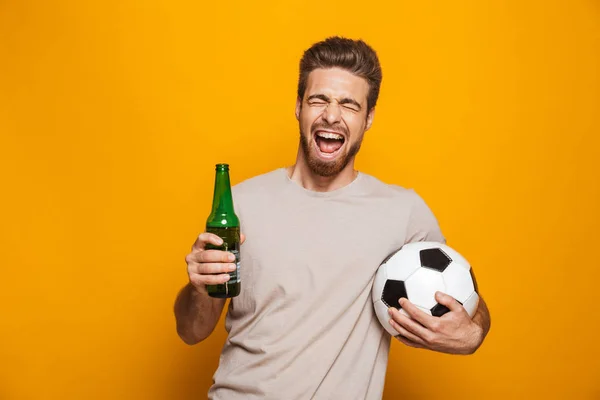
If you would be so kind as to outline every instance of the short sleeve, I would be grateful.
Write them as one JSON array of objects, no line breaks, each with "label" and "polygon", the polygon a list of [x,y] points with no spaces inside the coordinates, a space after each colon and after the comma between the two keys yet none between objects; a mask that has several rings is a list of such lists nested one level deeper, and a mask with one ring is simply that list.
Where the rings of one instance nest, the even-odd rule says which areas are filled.
[{"label": "short sleeve", "polygon": [[410,189],[412,201],[406,235],[405,243],[421,241],[431,241],[443,243],[446,243],[446,239],[442,233],[437,220],[430,208],[422,198],[414,190]]}]

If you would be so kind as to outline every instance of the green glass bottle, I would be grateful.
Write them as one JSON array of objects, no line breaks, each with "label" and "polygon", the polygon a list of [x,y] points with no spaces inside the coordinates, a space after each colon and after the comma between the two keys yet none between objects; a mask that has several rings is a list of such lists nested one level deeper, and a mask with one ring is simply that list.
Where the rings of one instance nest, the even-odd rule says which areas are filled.
[{"label": "green glass bottle", "polygon": [[217,235],[223,239],[223,243],[220,247],[208,243],[205,249],[214,249],[226,251],[233,253],[236,258],[235,263],[237,266],[236,270],[230,273],[230,280],[223,284],[211,285],[206,286],[208,294],[213,297],[223,298],[234,297],[239,295],[241,287],[240,280],[240,223],[234,209],[230,181],[228,164],[217,164],[213,200],[212,211],[207,220],[206,227],[206,231]]}]

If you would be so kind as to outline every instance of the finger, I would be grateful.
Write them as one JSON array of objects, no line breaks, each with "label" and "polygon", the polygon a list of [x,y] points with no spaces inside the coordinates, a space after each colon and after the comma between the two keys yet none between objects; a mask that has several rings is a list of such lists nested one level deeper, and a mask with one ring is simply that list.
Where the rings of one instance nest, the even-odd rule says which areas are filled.
[{"label": "finger", "polygon": [[188,268],[188,272],[191,274],[202,274],[200,275],[215,274],[229,273],[236,270],[236,265],[232,263],[191,263]]},{"label": "finger", "polygon": [[192,246],[192,250],[204,250],[207,243],[212,244],[216,246],[219,246],[223,244],[223,240],[218,236],[213,233],[205,232],[200,234]]},{"label": "finger", "polygon": [[394,308],[390,308],[390,314],[392,318],[396,324],[402,327],[407,331],[411,333],[415,337],[417,337],[419,341],[423,343],[426,342],[426,338],[430,336],[431,332],[425,327],[416,321],[405,315],[398,310]]},{"label": "finger", "polygon": [[417,345],[421,347],[426,346],[423,340],[399,324],[393,319],[390,319],[389,324],[399,333],[399,337],[411,343],[412,346]]},{"label": "finger", "polygon": [[197,286],[208,285],[213,285],[222,284],[226,282],[230,279],[230,274],[209,275],[191,274],[190,277],[190,281],[193,285]]},{"label": "finger", "polygon": [[240,245],[243,244],[246,238],[245,234],[241,233],[240,236]]},{"label": "finger", "polygon": [[466,311],[464,308],[456,299],[449,295],[439,291],[435,293],[435,298],[438,303],[443,305],[447,307],[451,311],[457,312]]},{"label": "finger", "polygon": [[219,250],[205,250],[191,253],[189,259],[191,262],[204,263],[216,263],[220,262],[224,263],[229,262],[235,262],[235,256],[233,253]]},{"label": "finger", "polygon": [[396,335],[398,336],[395,336],[399,341],[408,346],[416,348],[420,348],[424,349],[428,347],[421,345],[406,338],[401,335]]},{"label": "finger", "polygon": [[399,302],[402,309],[414,320],[418,322],[426,328],[431,329],[435,322],[435,317],[432,316],[419,309],[419,308],[405,298],[401,298]]}]

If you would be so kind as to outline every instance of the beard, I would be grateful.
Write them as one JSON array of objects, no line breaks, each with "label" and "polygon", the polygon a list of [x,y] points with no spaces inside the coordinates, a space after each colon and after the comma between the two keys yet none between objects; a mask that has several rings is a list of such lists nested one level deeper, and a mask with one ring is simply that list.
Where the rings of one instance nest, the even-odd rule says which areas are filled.
[{"label": "beard", "polygon": [[[314,140],[313,135],[306,135],[300,128],[300,141],[302,150],[310,170],[316,175],[324,177],[331,177],[340,173],[356,155],[360,149],[362,143],[363,137],[359,140],[351,145],[349,149],[346,153],[339,156],[334,160],[330,161],[324,161],[319,159],[315,154],[311,153],[311,145],[310,141]],[[312,127],[311,132],[319,128],[328,129],[336,131],[341,131],[345,133],[348,141],[347,130],[341,127],[321,124]]]}]

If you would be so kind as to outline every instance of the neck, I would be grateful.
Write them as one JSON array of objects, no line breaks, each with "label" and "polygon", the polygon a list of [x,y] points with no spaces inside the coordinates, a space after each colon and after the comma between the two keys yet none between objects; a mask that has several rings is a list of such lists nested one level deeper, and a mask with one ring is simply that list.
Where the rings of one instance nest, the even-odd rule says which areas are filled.
[{"label": "neck", "polygon": [[291,180],[308,190],[319,192],[327,192],[336,190],[346,186],[354,181],[358,174],[354,167],[354,157],[341,172],[336,175],[326,177],[315,174],[310,168],[303,157],[302,149],[299,149],[297,158],[295,164],[286,168],[288,176]]}]

